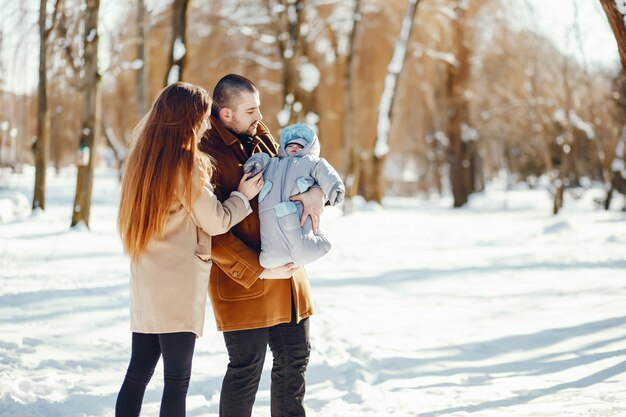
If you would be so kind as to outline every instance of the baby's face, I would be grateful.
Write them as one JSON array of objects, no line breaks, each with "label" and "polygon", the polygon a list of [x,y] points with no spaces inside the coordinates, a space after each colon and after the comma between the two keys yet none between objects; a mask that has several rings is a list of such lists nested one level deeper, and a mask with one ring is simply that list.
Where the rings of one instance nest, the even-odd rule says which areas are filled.
[{"label": "baby's face", "polygon": [[303,148],[302,146],[296,143],[291,143],[286,146],[286,150],[287,154],[292,155],[296,154],[297,152]]}]

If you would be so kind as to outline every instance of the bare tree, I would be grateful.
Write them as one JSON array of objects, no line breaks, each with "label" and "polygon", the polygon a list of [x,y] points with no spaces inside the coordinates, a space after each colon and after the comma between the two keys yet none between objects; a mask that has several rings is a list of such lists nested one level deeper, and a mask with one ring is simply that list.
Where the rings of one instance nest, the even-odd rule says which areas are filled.
[{"label": "bare tree", "polygon": [[82,70],[84,74],[83,81],[81,120],[81,132],[79,146],[79,154],[81,158],[78,169],[76,190],[71,224],[72,228],[82,222],[89,228],[89,224],[93,181],[94,146],[96,138],[99,136],[101,123],[100,121],[101,115],[100,101],[101,77],[98,71],[98,47],[99,37],[98,32],[99,0],[86,0],[86,9],[84,13],[84,26],[83,49],[84,61]]},{"label": "bare tree", "polygon": [[[280,126],[303,121],[317,126],[317,104],[315,92],[319,83],[319,70],[309,59],[307,38],[309,25],[307,24],[305,14],[306,0],[266,0],[265,4],[275,38],[282,69],[283,106],[278,115],[278,122]],[[314,113],[316,117],[311,118]]]},{"label": "bare tree", "polygon": [[[6,96],[3,90],[3,86],[5,81],[5,68],[3,60],[0,57],[0,87],[2,101],[4,101]],[[4,160],[4,130],[0,135],[0,168]],[[3,44],[3,30],[4,29],[0,28],[0,56],[2,56]],[[1,130],[3,126],[0,125]]]},{"label": "bare tree", "polygon": [[471,149],[474,138],[468,123],[469,115],[469,105],[466,93],[470,77],[470,52],[466,38],[467,34],[465,16],[467,6],[458,1],[455,10],[455,16],[452,20],[452,34],[454,41],[456,61],[448,66],[448,81],[447,86],[449,123],[448,124],[450,178],[454,207],[460,207],[466,204],[469,196],[474,190],[473,183],[472,154]]},{"label": "bare tree", "polygon": [[[0,85],[3,85],[5,81],[5,76],[6,70],[4,64],[4,62],[0,61]],[[1,29],[0,30],[0,53],[3,49],[3,33]]]},{"label": "bare tree", "polygon": [[33,149],[35,157],[35,179],[32,209],[38,209],[45,210],[45,189],[47,164],[49,149],[49,131],[50,121],[48,111],[47,82],[47,59],[50,36],[54,28],[60,8],[63,0],[56,0],[54,6],[54,12],[50,18],[47,11],[47,6],[48,0],[40,0],[39,16],[40,54],[39,59],[38,84],[37,126],[36,141],[33,145]]},{"label": "bare tree", "polygon": [[183,79],[187,54],[186,28],[187,24],[187,11],[191,0],[174,0],[172,14],[172,35],[170,48],[168,68],[164,82],[164,86]]},{"label": "bare tree", "polygon": [[[395,102],[388,107],[390,154],[385,157],[385,168],[395,168],[394,176],[385,176],[387,192],[400,194],[429,192],[450,177],[452,138],[461,149],[458,153],[459,189],[473,189],[473,172],[496,176],[508,164],[511,181],[524,180],[534,185],[548,171],[556,179],[563,162],[563,149],[557,141],[566,127],[555,119],[556,110],[567,107],[564,89],[572,88],[572,151],[571,168],[562,172],[575,186],[578,178],[599,172],[594,146],[602,144],[607,179],[623,120],[600,106],[595,117],[587,111],[590,103],[607,102],[609,74],[572,66],[565,86],[563,77],[562,54],[541,35],[528,31],[520,32],[504,24],[500,30],[507,36],[495,35],[488,22],[507,4],[492,0],[489,12],[475,12],[480,0],[470,0],[471,7],[459,22],[454,21],[455,6],[464,0],[435,0],[419,4],[420,21],[415,21],[403,70],[397,76]],[[290,115],[279,124],[306,119],[309,97],[319,103],[320,131],[325,156],[342,169],[347,187],[372,199],[380,172],[375,174],[372,153],[385,78],[408,1],[390,2],[383,0],[255,0],[248,2],[231,1],[189,4],[185,50],[204,52],[196,57],[188,56],[183,77],[210,86],[225,66],[258,81],[267,114],[277,114],[288,107]],[[142,5],[149,9],[147,0],[128,2],[126,17],[112,38],[109,68],[99,68],[103,76],[103,104],[110,108],[99,125],[99,140],[107,139],[111,144],[124,142],[137,117],[145,113],[141,98],[143,81],[153,89],[163,85],[172,33],[172,0],[164,14],[140,17]],[[57,109],[50,128],[50,167],[57,149],[60,166],[74,161],[79,134],[80,100],[85,80],[81,41],[85,11],[76,6],[86,0],[65,0],[49,42],[47,79],[50,113]],[[315,66],[319,72],[319,85],[310,92],[301,90],[303,64]],[[596,140],[581,141],[576,115],[596,128]],[[151,50],[140,53],[141,22],[150,21]],[[27,112],[30,125],[19,132],[22,138],[34,137],[36,108],[32,106]],[[463,140],[467,127],[476,127],[481,139],[470,144]],[[485,168],[472,165],[478,150]],[[464,39],[469,54],[459,51],[459,38]],[[279,131],[277,120],[267,118],[272,131]],[[581,88],[586,76],[591,82],[586,94]],[[18,142],[18,151],[28,148],[25,140]],[[141,79],[140,66],[151,71]],[[48,0],[48,15],[52,14],[52,0]],[[455,32],[457,23],[463,24],[462,32]],[[136,100],[128,103],[129,90]],[[606,127],[598,129],[598,117]],[[69,64],[59,58],[70,56]]]},{"label": "bare tree", "polygon": [[[606,14],[616,40],[623,71],[626,74],[626,5],[621,1],[621,11],[618,7],[618,2],[614,0],[599,0]],[[613,191],[626,181],[626,176],[626,124],[616,146],[614,159],[611,165],[612,170],[611,177],[611,184],[605,202],[605,208],[608,209],[612,198]]]},{"label": "bare tree", "polygon": [[563,206],[564,193],[569,184],[569,179],[572,162],[572,148],[574,144],[572,120],[572,115],[573,111],[571,78],[570,74],[569,63],[567,57],[563,57],[563,76],[562,76],[564,96],[565,94],[563,117],[558,116],[559,120],[558,123],[562,128],[562,132],[557,143],[559,151],[560,161],[557,177],[553,181],[554,185],[553,206],[552,212],[556,215]]},{"label": "bare tree", "polygon": [[[576,113],[574,93],[575,94],[576,86],[582,86],[586,84],[573,79],[575,66],[568,57],[563,57],[562,62],[562,74],[561,79],[563,87],[563,93],[564,97],[562,110],[557,111],[553,117],[559,128],[560,134],[557,138],[557,145],[559,160],[560,162],[558,171],[556,171],[557,177],[553,179],[554,192],[553,199],[553,214],[558,214],[559,210],[563,207],[565,190],[571,185],[570,182],[577,177],[574,172],[575,166],[575,149],[577,142],[575,139],[575,121],[579,118]],[[574,0],[574,20],[572,25],[571,32],[577,39],[579,46],[581,42],[578,28],[579,12],[577,3]]]},{"label": "bare tree", "polygon": [[353,99],[352,95],[354,69],[355,41],[357,37],[357,31],[361,17],[361,0],[354,0],[354,6],[351,19],[352,27],[349,33],[344,72],[344,90],[343,94],[344,98],[344,112],[342,130],[343,141],[344,163],[343,173],[346,186],[346,196],[344,204],[344,212],[349,213],[352,209],[352,203],[351,199],[357,194],[358,190],[361,169],[359,151],[358,147],[354,144],[352,139],[353,109]]},{"label": "bare tree", "polygon": [[145,50],[149,50],[149,45],[147,48],[148,38],[145,33],[149,30],[148,20],[146,14],[145,0],[137,0],[137,21],[136,19],[138,33],[137,46],[137,61],[139,61],[141,66],[136,71],[136,86],[135,93],[137,119],[141,118],[147,111],[147,101],[146,97],[147,93],[147,75],[149,66],[147,60],[148,55]]},{"label": "bare tree", "polygon": [[624,70],[626,73],[626,26],[625,22],[626,12],[626,6],[622,0],[621,4],[622,10],[618,9],[617,1],[613,0],[599,0],[607,16],[610,25],[616,39],[620,58]]},{"label": "bare tree", "polygon": [[404,18],[398,39],[395,45],[393,54],[387,69],[383,92],[379,103],[375,146],[374,153],[374,166],[375,172],[374,177],[378,183],[374,189],[373,201],[381,202],[383,194],[382,185],[382,170],[385,156],[389,153],[389,134],[392,118],[392,111],[398,88],[398,79],[403,69],[407,54],[408,45],[413,28],[413,23],[420,0],[409,0],[406,13]]}]

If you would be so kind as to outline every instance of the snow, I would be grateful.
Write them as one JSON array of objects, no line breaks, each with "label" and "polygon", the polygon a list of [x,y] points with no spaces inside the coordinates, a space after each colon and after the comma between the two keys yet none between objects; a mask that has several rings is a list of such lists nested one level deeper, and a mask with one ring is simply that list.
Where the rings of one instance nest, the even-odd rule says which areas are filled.
[{"label": "snow", "polygon": [[1,192],[0,196],[0,224],[10,222],[27,217],[30,209],[30,204],[25,195],[19,192],[11,191],[10,190]]},{"label": "snow", "polygon": [[121,67],[124,69],[138,70],[144,67],[144,61],[140,59],[136,59],[130,62],[125,61],[121,63]]},{"label": "snow", "polygon": [[182,59],[186,54],[186,47],[184,42],[182,38],[180,36],[175,39],[175,41],[172,52],[172,56],[174,61],[178,61]]},{"label": "snow", "polygon": [[[408,12],[403,19],[403,21],[399,36],[394,49],[392,59],[388,66],[388,73],[398,74],[401,72],[406,56],[406,51],[413,23],[413,14]],[[415,4],[417,0],[409,0],[409,7],[417,7]]]},{"label": "snow", "polygon": [[297,12],[296,7],[295,0],[288,0],[287,12],[288,20],[291,26],[292,25],[296,25],[297,21]]},{"label": "snow", "polygon": [[458,66],[458,62],[455,55],[452,53],[441,51],[434,50],[423,45],[416,45],[414,55],[419,58],[425,55],[434,60],[439,60],[447,63],[454,66]]},{"label": "snow", "polygon": [[266,69],[271,70],[278,70],[282,69],[282,63],[273,59],[272,57],[267,56],[254,52],[238,51],[230,54],[231,57],[239,59],[243,61],[248,61],[253,62],[257,65]]},{"label": "snow", "polygon": [[[523,417],[626,416],[626,315],[623,308],[626,295],[626,212],[594,209],[594,199],[604,194],[597,188],[577,196],[567,192],[564,208],[557,217],[551,215],[551,200],[546,189],[507,188],[497,182],[489,184],[485,193],[473,196],[467,208],[451,209],[451,198],[386,198],[383,206],[356,200],[353,214],[343,217],[339,209],[325,208],[321,228],[334,245],[330,253],[307,268],[317,310],[311,321],[312,352],[307,374],[306,407],[310,416]],[[115,227],[119,187],[117,171],[96,171],[90,230],[69,230],[76,170],[49,171],[47,186],[47,210],[32,217],[19,201],[0,225],[0,417],[110,417],[129,357],[128,268]],[[188,401],[188,417],[217,416],[220,385],[228,358],[209,307],[204,337],[198,340]],[[4,213],[14,195],[32,196],[33,170],[26,168],[23,174],[0,173],[0,210]],[[143,416],[157,416],[163,381],[160,365],[144,398]],[[256,417],[269,417],[269,370],[272,362],[269,354],[253,413]]]},{"label": "snow", "polygon": [[465,123],[464,122],[461,126],[461,137],[462,141],[467,142],[474,142],[478,140],[480,136],[477,130],[474,128],[470,126]]},{"label": "snow", "polygon": [[614,172],[619,172],[622,178],[626,178],[626,165],[624,161],[616,158],[612,161],[611,166],[611,171]]},{"label": "snow", "polygon": [[291,107],[287,104],[278,112],[276,117],[279,124],[279,126],[286,126],[289,122],[289,121],[291,114]]},{"label": "snow", "polygon": [[289,42],[286,47],[283,53],[283,57],[288,60],[289,59],[291,59],[294,55],[293,45]]},{"label": "snow", "polygon": [[313,128],[318,134],[319,130],[318,124],[320,120],[320,118],[318,114],[314,112],[307,112],[305,116],[305,123],[306,123]]},{"label": "snow", "polygon": [[180,80],[180,66],[177,64],[173,64],[175,65],[172,65],[169,71],[167,79],[168,84],[171,84],[176,82]]},{"label": "snow", "polygon": [[285,96],[285,101],[282,109],[278,112],[276,117],[280,127],[286,126],[288,124],[291,117],[291,114],[294,103],[295,98],[293,94],[290,93]]},{"label": "snow", "polygon": [[437,143],[439,143],[441,147],[446,147],[450,144],[449,139],[446,134],[442,131],[439,130],[435,132],[433,136]]},{"label": "snow", "polygon": [[392,106],[393,98],[395,91],[395,86],[397,82],[397,74],[388,73],[385,78],[384,87],[381,97],[378,110],[378,115],[376,131],[377,135],[374,152],[374,153],[379,159],[388,154],[389,150],[388,136],[391,124],[390,115],[390,111]]},{"label": "snow", "polygon": [[301,88],[305,91],[312,92],[316,89],[319,84],[320,78],[320,73],[318,69],[314,64],[307,62],[299,63],[297,67],[299,75],[299,84]]},{"label": "snow", "polygon": [[97,35],[97,30],[96,28],[92,28],[86,37],[86,42],[93,42]]},{"label": "snow", "polygon": [[259,41],[267,45],[271,45],[275,44],[277,40],[276,36],[267,34],[259,34],[257,38]]},{"label": "snow", "polygon": [[[572,126],[584,132],[585,132],[586,137],[590,140],[594,139],[595,135],[594,129],[592,124],[583,120],[574,110],[569,110],[568,115],[570,123],[571,121]],[[568,119],[566,116],[566,111],[563,109],[557,109],[553,116],[554,120],[564,125],[568,125]]]},{"label": "snow", "polygon": [[390,118],[397,81],[397,79],[403,68],[406,57],[406,52],[413,25],[414,11],[417,7],[417,0],[409,0],[407,12],[403,19],[402,25],[399,36],[396,42],[391,60],[387,68],[387,74],[385,78],[384,86],[379,105],[376,132],[376,140],[374,153],[377,158],[383,158],[389,151],[389,138],[388,138],[391,122]]}]

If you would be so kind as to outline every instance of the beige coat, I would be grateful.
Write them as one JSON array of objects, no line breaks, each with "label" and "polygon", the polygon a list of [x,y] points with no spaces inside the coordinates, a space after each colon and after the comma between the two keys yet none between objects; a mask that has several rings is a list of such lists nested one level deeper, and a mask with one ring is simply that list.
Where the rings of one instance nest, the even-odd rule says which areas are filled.
[{"label": "beige coat", "polygon": [[187,207],[187,201],[181,196],[182,184],[174,198],[162,238],[153,238],[137,262],[131,262],[130,296],[131,328],[133,332],[148,333],[193,332],[198,336],[202,335],[208,284],[211,266],[211,236],[224,233],[251,213],[250,204],[246,197],[237,192],[233,192],[230,198],[220,204],[210,184],[200,187],[200,174],[194,176],[194,190],[201,189],[200,195],[196,198],[191,207]]}]

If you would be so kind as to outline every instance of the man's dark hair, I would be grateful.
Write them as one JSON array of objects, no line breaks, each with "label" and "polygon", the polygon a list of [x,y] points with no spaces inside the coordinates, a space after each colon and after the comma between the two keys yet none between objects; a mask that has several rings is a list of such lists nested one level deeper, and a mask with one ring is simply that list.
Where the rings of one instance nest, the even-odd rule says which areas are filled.
[{"label": "man's dark hair", "polygon": [[213,92],[212,115],[217,118],[219,117],[219,110],[222,108],[233,108],[235,99],[240,96],[243,91],[253,93],[258,91],[253,82],[243,76],[235,74],[228,74],[219,80],[215,87]]}]

